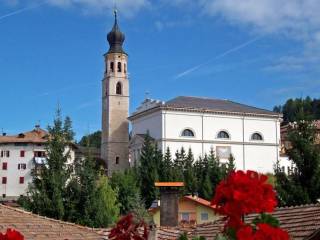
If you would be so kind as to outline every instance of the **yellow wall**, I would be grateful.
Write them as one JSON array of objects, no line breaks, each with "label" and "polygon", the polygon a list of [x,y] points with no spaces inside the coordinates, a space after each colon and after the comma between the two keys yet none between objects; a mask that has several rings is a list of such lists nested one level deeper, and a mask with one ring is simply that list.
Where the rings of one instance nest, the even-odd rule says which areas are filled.
[{"label": "yellow wall", "polygon": [[[199,204],[196,208],[197,214],[197,224],[201,224],[203,223],[215,221],[217,218],[217,214],[216,216],[212,208],[206,207],[204,206]],[[201,220],[201,213],[208,213],[208,219],[207,221],[203,220]]]},{"label": "yellow wall", "polygon": [[[182,219],[181,218],[182,213],[185,212],[189,213],[189,216],[190,220],[195,220],[197,225],[198,224],[202,224],[203,223],[215,221],[217,218],[217,216],[211,208],[204,206],[200,204],[196,204],[196,203],[190,200],[180,199],[179,204],[179,217],[178,215],[179,223]],[[153,213],[152,214],[154,223],[158,226],[160,226],[160,209],[158,209]],[[207,221],[203,220],[201,220],[201,213],[208,213],[208,219]]]}]

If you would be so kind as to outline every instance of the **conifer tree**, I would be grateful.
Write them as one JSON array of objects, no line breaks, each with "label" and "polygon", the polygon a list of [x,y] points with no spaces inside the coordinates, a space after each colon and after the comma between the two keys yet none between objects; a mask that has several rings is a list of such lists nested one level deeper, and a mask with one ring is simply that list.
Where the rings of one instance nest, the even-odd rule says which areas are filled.
[{"label": "conifer tree", "polygon": [[231,172],[236,170],[235,159],[233,155],[231,154],[230,153],[228,160],[228,162],[226,166],[226,175],[229,175]]},{"label": "conifer tree", "polygon": [[140,182],[141,190],[141,196],[143,197],[144,201],[146,207],[149,208],[154,200],[156,200],[159,194],[159,190],[155,187],[154,183],[159,180],[158,165],[159,167],[158,161],[158,157],[156,151],[157,151],[155,147],[152,139],[148,132],[145,137],[140,159],[139,163],[139,167],[138,174]]},{"label": "conifer tree", "polygon": [[190,147],[187,155],[185,159],[184,166],[184,171],[183,171],[185,187],[185,193],[188,194],[194,194],[196,191],[196,177],[194,169],[194,157],[191,149]]},{"label": "conifer tree", "polygon": [[164,156],[163,159],[161,166],[160,175],[160,181],[167,182],[173,181],[174,179],[174,172],[172,158],[171,153],[169,147],[168,147]]},{"label": "conifer tree", "polygon": [[210,179],[213,189],[215,189],[215,188],[218,184],[224,177],[225,173],[225,171],[221,163],[220,162],[219,158],[216,157],[213,148],[211,148],[208,158],[208,168]]},{"label": "conifer tree", "polygon": [[46,161],[42,166],[39,177],[38,175],[34,175],[32,184],[29,187],[27,197],[23,198],[23,205],[27,207],[32,211],[38,214],[57,219],[64,219],[65,215],[65,200],[67,195],[66,188],[67,182],[71,175],[71,171],[70,167],[67,163],[70,158],[70,152],[68,149],[73,138],[74,134],[71,127],[72,123],[70,118],[66,118],[63,124],[63,122],[60,109],[58,109],[54,121],[53,126],[49,126],[48,129],[49,134],[46,149],[47,154]]}]

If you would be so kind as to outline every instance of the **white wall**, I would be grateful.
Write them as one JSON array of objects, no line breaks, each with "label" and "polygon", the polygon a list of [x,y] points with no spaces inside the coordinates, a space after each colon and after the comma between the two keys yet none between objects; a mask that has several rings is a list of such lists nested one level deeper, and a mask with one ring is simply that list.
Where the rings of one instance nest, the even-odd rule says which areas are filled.
[{"label": "white wall", "polygon": [[[273,172],[273,167],[279,157],[280,129],[280,119],[260,117],[252,117],[244,116],[195,113],[191,112],[163,111],[159,111],[148,116],[142,117],[132,122],[133,134],[144,133],[148,128],[151,136],[157,140],[164,151],[168,147],[170,148],[172,155],[183,146],[186,151],[191,147],[196,159],[200,156],[204,156],[205,153],[208,153],[212,147],[215,151],[217,146],[231,146],[231,151],[235,158],[237,169],[242,169],[246,170],[250,169],[265,173],[269,172]],[[217,139],[217,133],[222,130],[226,131],[230,134],[230,139]],[[181,134],[185,128],[191,129],[194,133],[196,137],[182,137]],[[263,141],[255,141],[251,140],[251,135],[256,132],[260,133],[263,137]],[[226,159],[221,159],[221,161],[226,161]],[[158,132],[161,128],[162,132]]]}]

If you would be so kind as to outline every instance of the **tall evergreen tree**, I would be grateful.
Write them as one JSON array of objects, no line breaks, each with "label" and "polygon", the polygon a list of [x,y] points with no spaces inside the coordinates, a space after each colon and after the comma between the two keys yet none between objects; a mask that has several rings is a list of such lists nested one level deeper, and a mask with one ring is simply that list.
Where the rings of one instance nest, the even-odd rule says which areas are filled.
[{"label": "tall evergreen tree", "polygon": [[226,167],[226,173],[228,176],[231,172],[236,170],[235,159],[233,155],[231,153],[228,159],[228,161]]},{"label": "tall evergreen tree", "polygon": [[73,138],[74,134],[71,127],[72,124],[70,118],[66,118],[63,124],[63,122],[60,109],[58,109],[54,121],[53,126],[49,126],[48,129],[49,134],[46,146],[47,155],[46,162],[43,164],[39,175],[34,175],[32,184],[29,187],[27,196],[24,201],[25,205],[33,212],[53,218],[59,219],[63,219],[65,215],[65,200],[67,195],[66,190],[67,182],[71,175],[71,171],[70,167],[67,163],[70,158],[70,151],[68,149]]},{"label": "tall evergreen tree", "polygon": [[159,175],[160,175],[160,181],[167,182],[174,181],[175,177],[174,176],[173,162],[171,154],[169,147],[168,147],[162,161],[161,167]]},{"label": "tall evergreen tree", "polygon": [[159,166],[157,152],[155,145],[148,132],[145,137],[138,168],[138,174],[140,182],[141,190],[141,196],[143,197],[146,208],[150,207],[152,202],[158,197],[159,193],[158,189],[155,187],[154,182],[159,181],[159,177],[158,166]]},{"label": "tall evergreen tree", "polygon": [[185,159],[184,166],[183,174],[184,176],[185,189],[185,193],[190,194],[194,194],[196,191],[197,184],[196,177],[194,169],[194,157],[191,149],[190,147],[187,155]]}]

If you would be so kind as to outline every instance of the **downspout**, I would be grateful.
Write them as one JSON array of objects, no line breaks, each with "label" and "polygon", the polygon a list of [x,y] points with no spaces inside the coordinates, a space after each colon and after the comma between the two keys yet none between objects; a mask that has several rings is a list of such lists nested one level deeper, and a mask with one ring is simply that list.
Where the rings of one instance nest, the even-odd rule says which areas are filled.
[{"label": "downspout", "polygon": [[243,116],[242,123],[243,132],[242,130],[243,138],[243,169],[245,172],[245,166],[246,168],[245,161],[245,137],[244,122],[245,116]]}]

